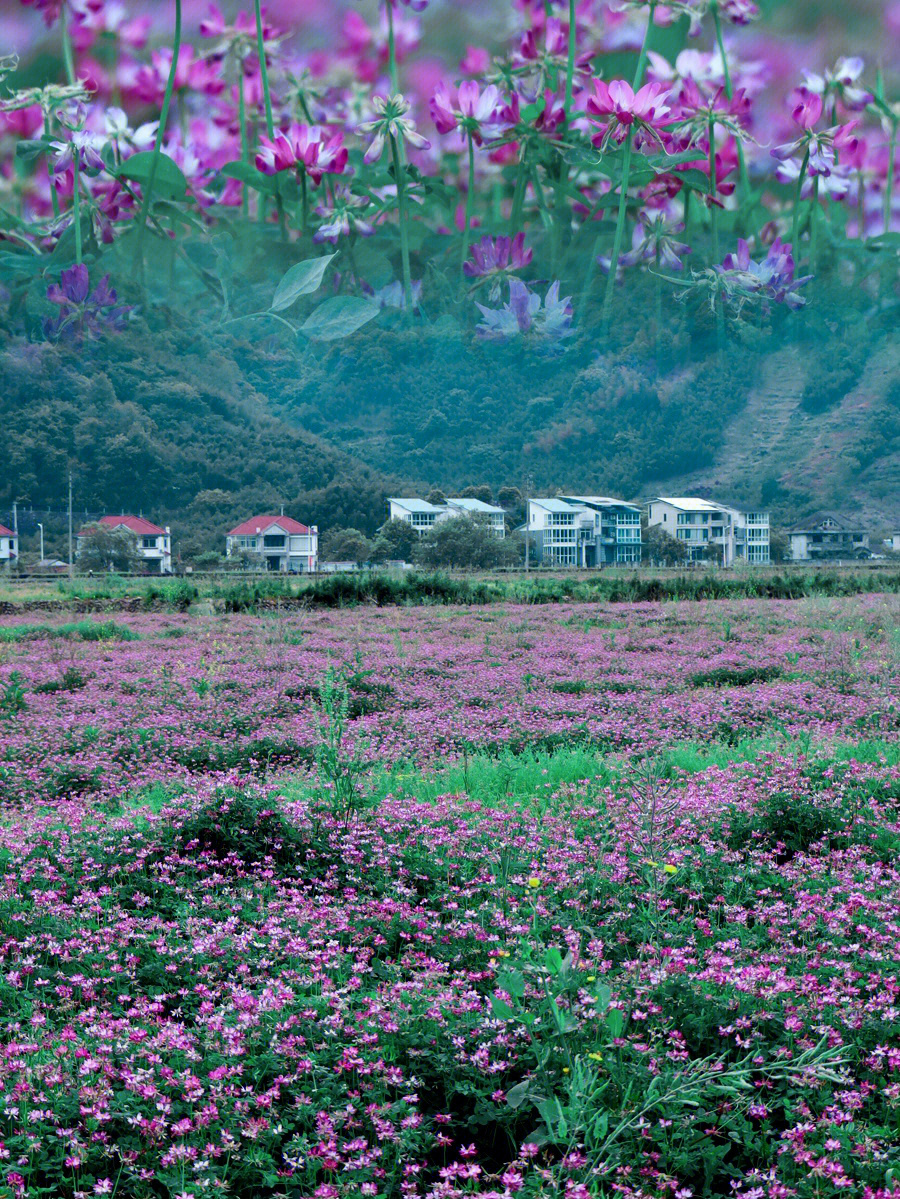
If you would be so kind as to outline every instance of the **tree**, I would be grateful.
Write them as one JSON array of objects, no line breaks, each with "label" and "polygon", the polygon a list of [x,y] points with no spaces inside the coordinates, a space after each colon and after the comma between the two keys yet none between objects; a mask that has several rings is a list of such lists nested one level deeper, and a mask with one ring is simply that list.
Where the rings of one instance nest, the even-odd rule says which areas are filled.
[{"label": "tree", "polygon": [[446,497],[443,491],[437,488],[432,488],[429,492],[426,498],[428,503],[436,505],[443,505],[446,501]]},{"label": "tree", "polygon": [[372,547],[372,560],[378,562],[393,560],[410,561],[419,540],[417,532],[409,522],[395,518],[387,521],[378,532]]},{"label": "tree", "polygon": [[487,504],[493,504],[493,495],[492,488],[487,484],[468,486],[458,493],[461,498],[473,498]]},{"label": "tree", "polygon": [[497,501],[499,506],[508,510],[514,510],[520,508],[524,502],[522,494],[519,488],[514,486],[502,486],[497,493]]},{"label": "tree", "polygon": [[137,572],[142,568],[143,562],[138,550],[137,537],[126,529],[116,529],[101,525],[91,525],[81,534],[78,556],[78,567],[81,572],[92,572],[115,571],[121,573]]},{"label": "tree", "polygon": [[361,531],[355,528],[344,528],[329,532],[324,539],[324,550],[327,561],[352,561],[358,565],[362,565],[372,560],[373,544]]},{"label": "tree", "polygon": [[784,562],[791,560],[791,546],[789,537],[786,531],[781,528],[774,527],[770,529],[770,557],[772,562]]},{"label": "tree", "polygon": [[516,547],[493,533],[486,521],[479,517],[462,516],[436,523],[419,544],[415,560],[422,565],[430,567],[447,567],[465,569],[487,569],[501,565],[510,564],[518,558]]},{"label": "tree", "polygon": [[645,562],[673,566],[681,564],[688,559],[688,550],[684,542],[672,536],[659,525],[644,526],[642,533],[643,545],[642,555]]}]

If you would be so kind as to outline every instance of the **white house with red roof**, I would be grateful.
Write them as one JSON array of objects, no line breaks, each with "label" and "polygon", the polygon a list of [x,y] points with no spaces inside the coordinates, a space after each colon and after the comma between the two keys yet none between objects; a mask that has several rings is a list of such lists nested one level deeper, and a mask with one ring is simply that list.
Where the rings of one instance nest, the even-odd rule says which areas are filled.
[{"label": "white house with red roof", "polygon": [[93,525],[83,528],[77,535],[76,557],[80,553],[85,537],[89,535],[92,528],[98,525],[114,531],[130,534],[135,540],[137,552],[147,570],[161,574],[170,574],[172,570],[171,541],[170,527],[159,526],[141,516],[123,515],[118,516],[106,515]]},{"label": "white house with red roof", "polygon": [[0,524],[0,563],[10,563],[16,560],[18,556],[18,538],[15,532]]},{"label": "white house with red roof", "polygon": [[318,571],[318,530],[316,526],[308,526],[283,515],[266,514],[252,517],[231,530],[226,536],[226,555],[230,558],[243,558],[248,565],[258,564],[266,571],[288,573],[312,573]]}]

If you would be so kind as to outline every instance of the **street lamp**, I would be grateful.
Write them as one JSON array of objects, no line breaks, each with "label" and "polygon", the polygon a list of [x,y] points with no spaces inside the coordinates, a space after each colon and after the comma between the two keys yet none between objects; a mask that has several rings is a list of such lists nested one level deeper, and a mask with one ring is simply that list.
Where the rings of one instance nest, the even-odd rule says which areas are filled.
[{"label": "street lamp", "polygon": [[43,567],[44,561],[44,527],[42,523],[38,522],[38,527],[40,531],[40,566]]}]

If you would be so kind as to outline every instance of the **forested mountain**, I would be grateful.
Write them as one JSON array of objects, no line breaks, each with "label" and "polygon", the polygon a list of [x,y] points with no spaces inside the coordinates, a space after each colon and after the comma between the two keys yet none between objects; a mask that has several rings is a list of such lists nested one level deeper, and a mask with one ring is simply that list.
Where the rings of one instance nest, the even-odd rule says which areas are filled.
[{"label": "forested mountain", "polygon": [[384,520],[387,494],[481,485],[547,492],[562,488],[636,497],[658,490],[706,492],[739,503],[771,506],[781,522],[820,507],[836,507],[876,525],[900,524],[900,397],[897,348],[888,332],[872,331],[861,341],[835,323],[757,336],[753,328],[718,351],[708,331],[692,339],[682,324],[664,346],[632,338],[626,351],[586,338],[549,355],[524,341],[502,345],[473,339],[450,327],[391,328],[388,320],[343,341],[300,350],[256,323],[234,337],[188,329],[176,332],[140,327],[80,345],[25,344],[11,346],[0,358],[5,469],[0,472],[0,510],[15,500],[41,508],[63,508],[68,468],[73,468],[78,511],[140,511],[171,524],[186,553],[222,547],[222,532],[242,516],[279,506],[324,530],[353,525],[370,534]]}]

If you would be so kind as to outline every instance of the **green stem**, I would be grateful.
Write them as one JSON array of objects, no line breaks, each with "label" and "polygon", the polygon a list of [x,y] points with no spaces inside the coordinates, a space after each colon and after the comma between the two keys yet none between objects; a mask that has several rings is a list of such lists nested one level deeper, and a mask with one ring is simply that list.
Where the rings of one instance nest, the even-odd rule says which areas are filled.
[{"label": "green stem", "polygon": [[469,233],[471,225],[475,183],[475,167],[474,144],[471,131],[467,129],[468,165],[468,185],[465,205],[464,228],[462,240],[460,259],[460,273],[462,277],[469,246]]},{"label": "green stem", "polygon": [[884,232],[889,233],[892,211],[892,202],[898,131],[900,127],[900,121],[893,119],[889,147],[889,156],[884,201]]},{"label": "green stem", "polygon": [[718,211],[715,201],[716,194],[715,125],[714,117],[710,114],[708,124],[709,158],[709,193],[710,201],[709,205],[712,236],[712,243],[713,263],[719,263]]},{"label": "green stem", "polygon": [[64,65],[68,84],[72,87],[76,82],[76,78],[73,49],[68,27],[68,15],[67,6],[63,4],[61,21],[62,47]]},{"label": "green stem", "polygon": [[816,268],[817,242],[817,233],[819,198],[819,177],[815,176],[813,187],[812,206],[810,212],[810,245],[809,268],[813,274]]},{"label": "green stem", "polygon": [[726,96],[730,101],[733,97],[733,88],[726,51],[724,45],[720,16],[718,7],[718,3],[714,3],[712,9],[715,31],[716,40],[722,61],[723,65],[724,83]]},{"label": "green stem", "polygon": [[263,27],[261,13],[260,0],[254,0],[255,15],[257,36],[257,51],[261,76],[266,120],[267,135],[271,141],[274,137],[274,125],[267,65],[266,60]]},{"label": "green stem", "polygon": [[308,222],[308,184],[307,175],[305,170],[301,170],[300,174],[301,196],[301,224],[302,233],[306,234]]},{"label": "green stem", "polygon": [[[246,121],[246,102],[244,88],[244,77],[242,67],[239,63],[238,94],[238,102],[241,148],[241,160],[249,163],[249,142]],[[242,211],[245,216],[249,213],[249,189],[245,183],[242,186]]]},{"label": "green stem", "polygon": [[633,145],[630,130],[623,153],[622,175],[620,197],[612,252],[603,305],[602,323],[604,328],[608,327],[613,296],[615,288],[618,264],[622,246],[627,208],[628,191]]},{"label": "green stem", "polygon": [[159,123],[153,149],[149,175],[143,197],[138,222],[135,257],[135,264],[138,270],[143,270],[143,245],[148,215],[150,208],[166,125],[174,87],[181,42],[182,14],[182,0],[175,0],[175,20],[172,61],[167,81]]},{"label": "green stem", "polygon": [[857,200],[858,238],[861,241],[865,240],[865,202],[864,179],[863,173],[860,169],[857,174],[858,195]]},{"label": "green stem", "polygon": [[[59,199],[54,175],[51,170],[48,174],[54,220],[58,219],[60,214]],[[49,139],[51,130],[49,115],[45,110],[44,115],[43,129],[45,137]]]},{"label": "green stem", "polygon": [[74,228],[76,264],[82,264],[82,239],[80,205],[80,169],[79,154],[76,150],[73,155],[73,220]]},{"label": "green stem", "polygon": [[800,258],[800,208],[802,193],[809,161],[809,150],[807,149],[803,159],[797,183],[792,224],[792,253],[797,273],[799,276]]},{"label": "green stem", "polygon": [[391,153],[397,187],[398,207],[403,283],[406,310],[411,316],[412,310],[412,288],[407,225],[406,198],[405,176],[402,171],[398,144],[395,136],[390,134]]},{"label": "green stem", "polygon": [[649,51],[651,34],[654,27],[654,17],[657,0],[651,0],[649,7],[648,25],[641,48],[633,84],[633,90],[637,91],[642,84]]},{"label": "green stem", "polygon": [[389,72],[393,94],[399,94],[399,83],[393,13],[393,0],[385,0],[387,13],[388,33]]},{"label": "green stem", "polygon": [[528,146],[527,141],[523,146],[520,154],[518,174],[513,197],[511,216],[512,233],[514,234],[518,231],[521,224],[523,204],[528,174],[527,166]]},{"label": "green stem", "polygon": [[567,69],[565,99],[565,113],[566,121],[570,120],[573,96],[574,69],[577,38],[576,9],[576,0],[569,0],[569,25]]}]

